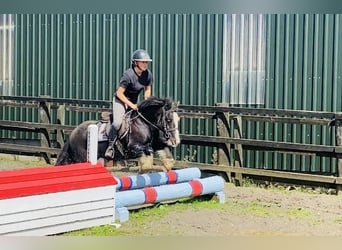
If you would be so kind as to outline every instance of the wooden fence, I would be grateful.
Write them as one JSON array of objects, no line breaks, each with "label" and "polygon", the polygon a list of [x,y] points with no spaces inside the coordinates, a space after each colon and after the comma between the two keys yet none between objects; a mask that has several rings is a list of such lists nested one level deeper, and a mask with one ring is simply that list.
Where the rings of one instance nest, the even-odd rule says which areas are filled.
[{"label": "wooden fence", "polygon": [[[342,186],[342,159],[342,113],[309,111],[250,108],[226,107],[221,105],[213,106],[201,106],[179,105],[179,113],[181,117],[191,119],[213,119],[217,120],[218,135],[214,136],[191,134],[181,134],[181,143],[188,145],[204,145],[212,147],[218,152],[218,164],[211,164],[195,163],[202,170],[218,171],[226,173],[228,177],[233,179],[240,183],[244,175],[284,179],[326,184],[334,186],[339,191]],[[65,99],[61,98],[0,96],[0,106],[19,108],[23,107],[36,109],[39,114],[39,122],[0,120],[0,130],[13,130],[34,132],[40,134],[40,146],[29,146],[12,142],[3,142],[5,138],[1,138],[0,153],[21,154],[43,156],[47,163],[51,163],[51,159],[57,156],[64,141],[65,135],[71,132],[75,125],[65,124],[65,111],[80,112],[100,112],[110,110],[111,103],[107,101]],[[316,174],[269,170],[247,167],[243,157],[244,150],[268,151],[297,154],[323,156],[337,159],[337,173],[331,176]],[[329,145],[321,145],[261,140],[242,137],[242,121],[253,121],[267,123],[300,124],[317,125],[334,129],[336,141]],[[183,161],[176,161],[176,167],[187,167],[194,162]],[[56,123],[51,120],[52,112],[56,112]],[[51,142],[53,136],[55,143]],[[234,152],[234,157],[230,153]],[[233,122],[234,127],[230,126]]]}]

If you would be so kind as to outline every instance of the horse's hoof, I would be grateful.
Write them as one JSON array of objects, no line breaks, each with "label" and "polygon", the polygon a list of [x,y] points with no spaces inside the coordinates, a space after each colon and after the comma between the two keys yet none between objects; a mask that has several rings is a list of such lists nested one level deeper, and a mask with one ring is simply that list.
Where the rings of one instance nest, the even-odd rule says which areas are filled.
[{"label": "horse's hoof", "polygon": [[114,161],[112,160],[106,160],[105,163],[105,167],[113,167],[114,165]]},{"label": "horse's hoof", "polygon": [[172,170],[172,169],[174,165],[174,160],[168,159],[163,159],[162,163],[164,164],[162,164],[164,171],[164,172],[168,172],[168,171]]},{"label": "horse's hoof", "polygon": [[163,172],[167,173],[173,169],[171,168],[163,167]]}]

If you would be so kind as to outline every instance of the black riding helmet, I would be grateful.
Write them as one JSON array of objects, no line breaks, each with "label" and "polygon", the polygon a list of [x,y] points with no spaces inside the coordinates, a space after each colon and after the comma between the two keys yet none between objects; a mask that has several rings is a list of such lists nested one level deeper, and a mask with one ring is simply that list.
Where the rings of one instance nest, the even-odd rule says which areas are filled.
[{"label": "black riding helmet", "polygon": [[137,49],[139,50],[134,51],[132,55],[132,63],[134,63],[136,61],[145,61],[152,62],[152,60],[150,56],[147,51],[142,49]]}]

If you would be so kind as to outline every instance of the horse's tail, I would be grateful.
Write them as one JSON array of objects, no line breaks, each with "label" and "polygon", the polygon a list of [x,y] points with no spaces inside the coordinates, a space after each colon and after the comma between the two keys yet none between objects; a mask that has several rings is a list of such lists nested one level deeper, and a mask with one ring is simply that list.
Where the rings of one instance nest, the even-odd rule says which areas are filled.
[{"label": "horse's tail", "polygon": [[62,149],[62,150],[58,156],[56,161],[55,166],[58,166],[65,165],[73,163],[72,160],[70,152],[70,144],[68,140],[64,145]]}]

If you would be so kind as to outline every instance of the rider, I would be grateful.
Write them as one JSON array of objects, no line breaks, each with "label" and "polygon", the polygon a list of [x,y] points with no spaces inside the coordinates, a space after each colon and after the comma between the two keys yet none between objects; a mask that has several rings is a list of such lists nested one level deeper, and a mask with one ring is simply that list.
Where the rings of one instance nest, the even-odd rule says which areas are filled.
[{"label": "rider", "polygon": [[131,109],[136,110],[138,109],[137,104],[139,94],[144,90],[144,100],[151,96],[152,92],[153,76],[151,72],[148,68],[148,63],[153,61],[147,51],[142,49],[139,49],[133,52],[131,60],[131,67],[124,72],[120,80],[118,88],[114,94],[113,101],[113,120],[111,132],[109,136],[109,145],[105,153],[105,157],[113,159],[114,157],[114,145],[117,138],[117,132],[121,125],[124,116],[127,110]]}]

